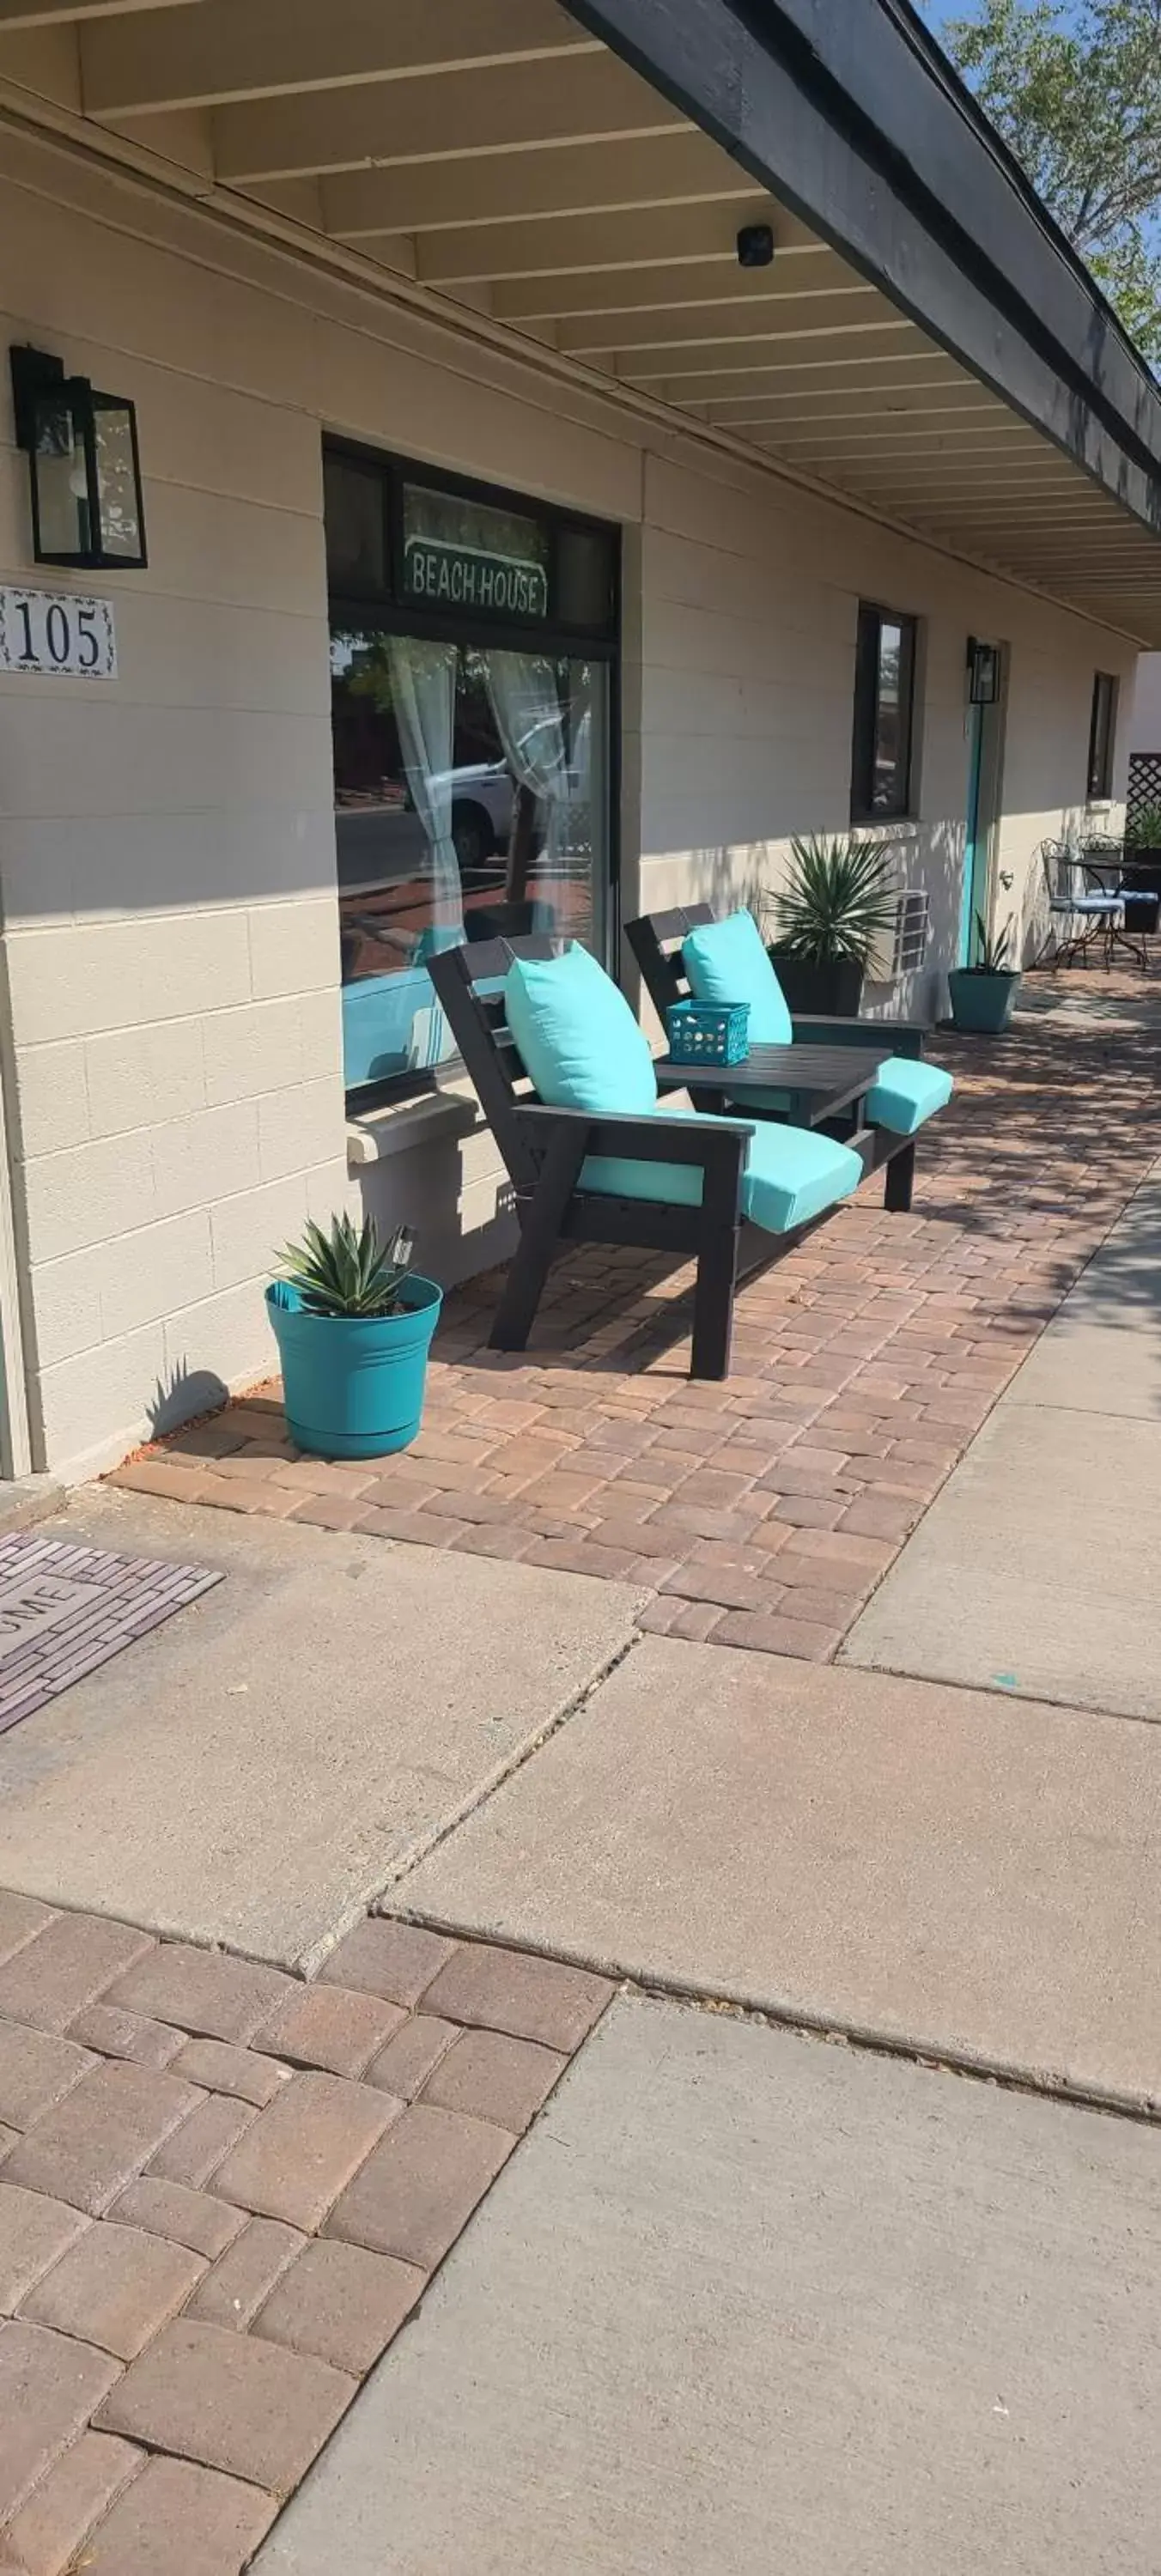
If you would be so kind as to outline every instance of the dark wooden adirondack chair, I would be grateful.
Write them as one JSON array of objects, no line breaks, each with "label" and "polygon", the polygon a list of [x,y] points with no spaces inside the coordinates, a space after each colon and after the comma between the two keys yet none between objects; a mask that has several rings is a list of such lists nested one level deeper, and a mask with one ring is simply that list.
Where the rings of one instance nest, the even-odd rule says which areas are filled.
[{"label": "dark wooden adirondack chair", "polygon": [[[669,1007],[690,997],[690,986],[683,962],[682,945],[689,932],[713,924],[718,917],[710,905],[701,903],[640,917],[625,925],[625,938],[663,1027]],[[891,1057],[918,1060],[924,1057],[925,1024],[903,1019],[791,1014],[794,1047],[858,1050],[887,1041]],[[911,1206],[915,1159],[915,1138],[879,1127],[875,1160],[886,1164],[886,1206],[896,1212],[906,1212]],[[737,1070],[736,1089],[745,1096],[742,1114],[751,1120],[787,1117],[786,1107],[761,1108],[753,1074],[743,1065]],[[690,1096],[698,1106],[721,1110],[729,1089],[718,1076],[711,1090],[699,1090],[696,1076],[690,1076]],[[849,1137],[850,1118],[842,1116],[831,1123],[836,1133]],[[785,1093],[785,1074],[778,1075],[778,1090]]]},{"label": "dark wooden adirondack chair", "polygon": [[[559,952],[561,942],[545,935],[449,948],[427,961],[435,990],[499,1148],[513,1187],[521,1232],[490,1337],[493,1348],[524,1350],[555,1252],[564,1242],[631,1244],[697,1260],[691,1375],[718,1380],[729,1374],[733,1303],[738,1270],[777,1261],[822,1220],[821,1216],[782,1234],[747,1225],[743,1212],[746,1159],[754,1128],[741,1117],[598,1114],[546,1105],[535,1095],[506,1022],[502,980],[515,958],[545,959]],[[701,1203],[697,1205],[609,1195],[580,1186],[585,1159],[602,1156],[695,1167],[702,1173]],[[879,1158],[875,1140],[864,1134],[850,1138],[867,1169]]]}]

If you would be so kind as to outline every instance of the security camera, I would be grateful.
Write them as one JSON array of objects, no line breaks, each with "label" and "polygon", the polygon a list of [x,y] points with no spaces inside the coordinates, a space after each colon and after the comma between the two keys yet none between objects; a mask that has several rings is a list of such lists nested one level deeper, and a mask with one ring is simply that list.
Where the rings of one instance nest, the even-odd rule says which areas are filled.
[{"label": "security camera", "polygon": [[772,229],[769,224],[750,224],[739,229],[736,241],[737,259],[742,268],[759,268],[768,266],[773,262],[775,247]]}]

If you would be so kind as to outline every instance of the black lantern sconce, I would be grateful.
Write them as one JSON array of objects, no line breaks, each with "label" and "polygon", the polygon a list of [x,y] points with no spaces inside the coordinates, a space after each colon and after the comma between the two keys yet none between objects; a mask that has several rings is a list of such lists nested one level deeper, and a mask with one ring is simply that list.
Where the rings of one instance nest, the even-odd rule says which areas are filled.
[{"label": "black lantern sconce", "polygon": [[34,554],[36,562],[71,568],[123,570],[144,567],[147,562],[142,488],[135,408],[132,402],[99,391],[84,377],[67,377],[61,359],[31,347],[15,346],[10,352],[17,444],[29,457]]},{"label": "black lantern sconce", "polygon": [[970,703],[974,705],[990,705],[998,701],[1000,690],[1000,652],[997,646],[973,638],[969,638],[967,652]]}]

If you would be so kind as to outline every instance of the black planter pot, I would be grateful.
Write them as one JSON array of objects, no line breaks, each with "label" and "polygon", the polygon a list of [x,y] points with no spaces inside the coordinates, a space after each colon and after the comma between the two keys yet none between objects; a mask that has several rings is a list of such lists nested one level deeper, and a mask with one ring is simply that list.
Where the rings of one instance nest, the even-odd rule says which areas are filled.
[{"label": "black planter pot", "polygon": [[791,1014],[854,1018],[859,1015],[865,971],[856,959],[841,959],[826,963],[817,963],[792,952],[772,946],[768,951]]},{"label": "black planter pot", "polygon": [[1161,848],[1147,845],[1130,845],[1125,848],[1123,877],[1126,890],[1149,895],[1161,895]]}]

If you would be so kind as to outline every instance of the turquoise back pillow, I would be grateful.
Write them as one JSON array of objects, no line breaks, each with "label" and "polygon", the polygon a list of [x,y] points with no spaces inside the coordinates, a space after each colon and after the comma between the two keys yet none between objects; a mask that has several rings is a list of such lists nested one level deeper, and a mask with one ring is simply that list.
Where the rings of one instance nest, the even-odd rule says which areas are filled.
[{"label": "turquoise back pillow", "polygon": [[790,1013],[757,925],[750,911],[739,910],[723,920],[691,931],[683,942],[682,957],[693,998],[711,1004],[749,1003],[750,1009],[748,1033],[750,1045],[790,1045],[794,1039]]},{"label": "turquoise back pillow", "polygon": [[648,1112],[656,1107],[657,1087],[649,1044],[625,997],[587,950],[575,943],[561,955],[544,960],[514,960],[503,983],[508,1027],[539,1097],[548,1105],[600,1112]]}]

